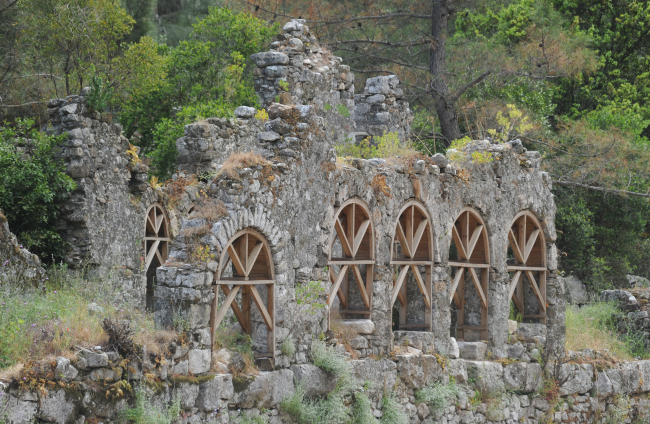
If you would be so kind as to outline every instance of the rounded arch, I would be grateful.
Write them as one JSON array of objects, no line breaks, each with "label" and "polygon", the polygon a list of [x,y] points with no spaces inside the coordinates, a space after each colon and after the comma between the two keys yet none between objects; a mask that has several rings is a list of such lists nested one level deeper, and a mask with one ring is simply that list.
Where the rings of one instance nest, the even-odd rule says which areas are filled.
[{"label": "rounded arch", "polygon": [[[394,324],[394,329],[405,330],[418,329],[432,332],[432,267],[434,263],[434,248],[432,222],[427,210],[418,200],[410,199],[401,209],[397,218],[391,243],[391,263],[397,276],[393,282],[393,288],[391,292],[391,309],[395,315]],[[414,281],[417,285],[422,298],[408,296],[408,281]],[[408,307],[420,309],[424,303],[424,316],[417,318],[419,314],[408,314]],[[399,302],[399,310],[392,309],[397,299]],[[406,322],[409,315],[411,315],[410,322]]]},{"label": "rounded arch", "polygon": [[[329,244],[328,255],[328,268],[329,278],[332,286],[328,299],[328,304],[330,312],[337,297],[339,301],[339,312],[343,318],[351,316],[371,319],[372,299],[372,286],[375,256],[374,225],[371,218],[371,214],[367,204],[358,198],[351,198],[344,202],[336,212]],[[350,279],[356,281],[356,285],[349,283]]]},{"label": "rounded arch", "polygon": [[[451,251],[453,245],[456,251],[456,258],[450,258],[449,265],[454,271],[449,301],[456,304],[456,337],[461,340],[487,340],[488,316],[488,290],[490,261],[489,238],[486,225],[482,217],[474,208],[467,206],[460,211],[451,229],[452,237]],[[479,305],[477,311],[475,306],[470,310],[465,309],[468,303],[472,305]]]},{"label": "rounded arch", "polygon": [[[252,329],[251,312],[252,301],[256,304],[267,328],[267,353],[256,354],[257,357],[275,357],[275,272],[272,254],[268,241],[259,231],[249,227],[239,231],[230,238],[222,250],[213,288],[214,295],[210,320],[212,335],[231,307],[244,332],[250,334]],[[225,298],[220,308],[218,304],[219,288],[224,292]],[[236,304],[235,299],[238,293],[241,293],[241,306]],[[260,293],[259,289],[265,288],[265,292]],[[265,293],[266,302],[262,299]]]},{"label": "rounded arch", "polygon": [[536,320],[542,324],[546,324],[546,288],[547,262],[546,239],[542,224],[535,214],[529,210],[522,210],[514,217],[508,232],[508,260],[507,269],[511,277],[509,288],[508,297],[515,305],[522,319],[531,320]]},{"label": "rounded arch", "polygon": [[153,309],[153,305],[156,268],[163,265],[167,261],[169,254],[169,220],[165,210],[159,203],[153,203],[147,209],[145,217],[143,242],[144,246],[144,265],[143,269],[147,279],[145,301],[147,309]]}]

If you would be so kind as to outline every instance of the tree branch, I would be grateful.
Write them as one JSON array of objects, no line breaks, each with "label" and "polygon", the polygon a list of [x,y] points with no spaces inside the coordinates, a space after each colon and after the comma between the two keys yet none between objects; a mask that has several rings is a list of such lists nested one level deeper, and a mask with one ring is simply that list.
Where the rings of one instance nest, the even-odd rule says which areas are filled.
[{"label": "tree branch", "polygon": [[449,102],[453,104],[463,95],[466,91],[482,81],[489,76],[493,72],[489,71],[486,71],[478,77],[472,81],[459,88],[456,92],[449,96]]},{"label": "tree branch", "polygon": [[328,42],[322,43],[331,46],[343,44],[359,43],[381,44],[393,47],[406,47],[411,46],[422,45],[430,43],[432,41],[429,39],[421,39],[417,41],[413,42],[397,43],[393,43],[388,41],[374,40],[358,39],[353,40],[348,40]]},{"label": "tree branch", "polygon": [[577,187],[592,190],[603,192],[616,194],[622,196],[627,195],[641,197],[650,198],[650,194],[646,194],[624,190],[610,189],[596,186],[592,186],[584,184],[566,181],[553,181],[554,185],[566,186]]},{"label": "tree branch", "polygon": [[12,105],[0,105],[0,108],[14,108],[26,106],[31,105],[46,103],[46,101],[30,101],[32,102],[27,102],[22,104]]},{"label": "tree branch", "polygon": [[13,0],[15,1],[10,1],[9,4],[1,9],[0,10],[0,14],[4,12],[16,4],[17,4],[18,0]]}]

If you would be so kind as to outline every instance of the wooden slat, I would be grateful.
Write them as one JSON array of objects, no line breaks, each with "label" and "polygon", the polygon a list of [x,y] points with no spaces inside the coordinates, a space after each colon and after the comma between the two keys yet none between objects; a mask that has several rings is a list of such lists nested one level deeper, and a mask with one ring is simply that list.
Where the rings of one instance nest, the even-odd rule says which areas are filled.
[{"label": "wooden slat", "polygon": [[224,277],[217,281],[217,284],[226,284],[249,285],[275,284],[275,280],[262,279],[258,280],[252,279],[254,280],[248,280],[247,277]]},{"label": "wooden slat", "polygon": [[456,292],[456,290],[464,272],[465,267],[459,267],[457,270],[452,283],[449,302],[451,303],[452,300]]},{"label": "wooden slat", "polygon": [[145,264],[144,269],[144,271],[147,271],[154,256],[157,251],[158,246],[161,242],[158,240],[156,240],[151,247],[147,255]]},{"label": "wooden slat", "polygon": [[260,311],[265,323],[270,331],[274,330],[273,321],[269,313],[260,296],[260,295],[255,286],[250,286],[249,289],[254,301],[258,307]]},{"label": "wooden slat", "polygon": [[526,271],[526,274],[535,294],[537,298],[541,308],[545,311],[546,311],[546,302],[542,295],[534,277],[531,271]]},{"label": "wooden slat", "polygon": [[[217,328],[227,312],[241,286],[235,285],[232,290],[228,293],[224,302],[216,317],[215,316],[215,321],[212,328]],[[224,289],[224,286],[221,287]]]},{"label": "wooden slat", "polygon": [[229,244],[227,250],[229,255],[238,273],[242,276],[247,276],[246,270],[232,244]]},{"label": "wooden slat", "polygon": [[147,236],[143,238],[145,239],[143,240],[149,241],[153,241],[157,240],[162,241],[169,241],[169,238],[165,237],[151,237]]},{"label": "wooden slat", "polygon": [[399,296],[401,305],[405,305],[407,299],[402,298],[400,290],[403,283],[407,274],[409,267],[405,265],[400,271],[399,275],[393,287],[391,295],[391,309],[395,301]]},{"label": "wooden slat", "polygon": [[155,229],[156,233],[159,233],[161,225],[164,220],[164,216],[162,214],[156,217],[156,225]]},{"label": "wooden slat", "polygon": [[330,292],[328,302],[328,306],[331,307],[333,303],[334,299],[334,294],[337,292],[340,285],[343,279],[343,278],[347,273],[348,269],[348,265],[345,265],[341,267],[341,268],[334,284]]},{"label": "wooden slat", "polygon": [[340,313],[353,314],[370,315],[371,313],[371,311],[365,310],[366,311],[358,310],[352,310],[342,309],[341,308]]},{"label": "wooden slat", "polygon": [[360,271],[357,265],[352,265],[353,272],[359,288],[361,295],[363,301],[366,308],[370,309],[370,299],[366,290],[362,276]]},{"label": "wooden slat", "polygon": [[353,256],[356,256],[357,252],[362,240],[365,235],[369,225],[370,225],[370,221],[371,220],[367,219],[362,222],[362,223],[354,239],[353,244]]},{"label": "wooden slat", "polygon": [[508,235],[510,242],[512,248],[516,259],[518,263],[523,264],[525,263],[525,261],[514,233],[511,228]]},{"label": "wooden slat", "polygon": [[509,293],[507,299],[511,299],[515,291],[518,280],[519,279],[521,275],[521,271],[517,271],[511,281],[509,288]]},{"label": "wooden slat", "polygon": [[406,266],[415,265],[430,266],[434,264],[434,261],[419,260],[415,260],[405,259],[395,258],[397,259],[392,259],[390,262],[391,265],[404,265]]},{"label": "wooden slat", "polygon": [[162,266],[164,263],[165,262],[162,257],[158,249],[156,247],[155,251],[155,255],[158,259],[160,265]]},{"label": "wooden slat", "polygon": [[[231,306],[239,322],[242,326],[243,329],[246,333],[249,329],[248,328],[247,322],[242,311],[236,303],[237,302],[232,302]],[[228,296],[231,291],[225,284],[220,285],[220,286],[226,296]]]},{"label": "wooden slat", "polygon": [[483,225],[477,225],[475,228],[471,238],[468,243],[467,252],[466,252],[468,259],[471,258],[473,252],[477,242],[483,230]]},{"label": "wooden slat", "polygon": [[426,218],[425,218],[420,221],[420,222],[413,238],[412,247],[411,252],[412,250],[414,257],[415,255],[418,247],[421,240],[423,234],[426,229],[428,222]]},{"label": "wooden slat", "polygon": [[535,229],[531,234],[531,235],[527,243],[526,243],[524,255],[524,263],[526,263],[534,245],[537,239],[540,232],[540,229]]},{"label": "wooden slat", "polygon": [[402,227],[400,221],[398,220],[396,228],[396,233],[404,254],[406,256],[409,258],[413,258],[413,254],[411,251]]},{"label": "wooden slat", "polygon": [[479,293],[481,300],[482,303],[484,308],[487,308],[487,299],[482,287],[481,286],[481,282],[478,277],[474,268],[468,268],[474,284],[478,293]]},{"label": "wooden slat", "polygon": [[352,258],[336,258],[331,260],[327,263],[330,265],[348,265],[355,264],[359,265],[363,264],[370,265],[374,264],[376,262],[373,260],[356,260]]},{"label": "wooden slat", "polygon": [[525,270],[532,271],[546,271],[548,270],[544,267],[537,267],[521,265],[515,265],[511,266],[507,266],[507,270],[510,271],[527,271]]},{"label": "wooden slat", "polygon": [[457,248],[458,254],[459,255],[461,260],[469,260],[469,259],[466,252],[465,247],[462,242],[462,239],[455,225],[453,225],[452,228],[452,236]]},{"label": "wooden slat", "polygon": [[453,267],[476,268],[488,268],[491,266],[488,264],[484,264],[465,262],[449,261],[448,264]]},{"label": "wooden slat", "polygon": [[248,257],[247,262],[246,276],[248,276],[250,273],[256,261],[263,246],[263,243],[259,242],[258,242],[253,249]]},{"label": "wooden slat", "polygon": [[486,326],[468,326],[462,325],[460,326],[456,326],[457,329],[461,329],[478,330],[485,330],[486,328]]},{"label": "wooden slat", "polygon": [[416,278],[416,281],[423,297],[427,308],[431,308],[431,302],[428,291],[419,270],[417,266],[411,266],[411,268]]},{"label": "wooden slat", "polygon": [[352,249],[350,245],[344,229],[338,217],[335,221],[335,229],[339,237],[342,247],[344,254],[350,257],[353,257]]},{"label": "wooden slat", "polygon": [[[337,293],[338,296],[342,306],[346,309],[348,305],[347,302],[345,295],[339,286]],[[332,267],[330,265],[329,269],[329,273],[330,281],[333,285],[336,281],[337,277]]]}]

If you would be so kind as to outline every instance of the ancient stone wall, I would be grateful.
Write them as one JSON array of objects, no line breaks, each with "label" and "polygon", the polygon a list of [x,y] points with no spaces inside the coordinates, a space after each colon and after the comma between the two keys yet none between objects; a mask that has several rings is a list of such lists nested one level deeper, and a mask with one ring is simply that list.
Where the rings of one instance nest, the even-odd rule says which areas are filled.
[{"label": "ancient stone wall", "polygon": [[37,255],[32,254],[19,243],[15,235],[10,231],[6,217],[0,209],[0,287],[4,284],[12,285],[14,283],[37,285],[43,281],[45,277],[45,272]]},{"label": "ancient stone wall", "polygon": [[304,20],[294,19],[286,24],[269,51],[255,54],[251,57],[257,66],[254,72],[256,76],[255,87],[263,106],[268,106],[273,103],[314,105],[317,116],[324,118],[325,122],[323,135],[330,143],[351,142],[354,138],[355,127],[354,74],[350,72],[349,66],[342,64],[342,58],[334,56],[328,51],[319,45],[315,36],[311,34]]},{"label": "ancient stone wall", "polygon": [[47,104],[51,123],[47,133],[67,136],[60,150],[60,156],[66,168],[66,173],[75,180],[77,187],[61,207],[61,214],[56,223],[56,228],[70,245],[71,249],[65,259],[68,265],[74,267],[88,266],[100,273],[113,272],[121,281],[125,300],[144,302],[146,282],[142,273],[144,249],[143,244],[145,214],[148,206],[157,200],[157,195],[147,182],[148,167],[134,159],[137,154],[137,147],[129,154],[130,143],[122,134],[122,126],[102,121],[100,114],[89,112],[84,95],[52,100]]},{"label": "ancient stone wall", "polygon": [[[399,407],[414,424],[456,423],[535,424],[541,422],[568,423],[643,422],[650,414],[650,361],[615,362],[605,353],[591,351],[569,352],[570,361],[548,371],[562,381],[557,393],[549,393],[545,387],[551,376],[544,376],[541,364],[536,362],[517,362],[505,363],[444,358],[411,350],[397,353],[393,358],[351,360],[349,364],[353,378],[365,387],[373,415],[379,419],[386,411],[382,406],[382,398],[388,393],[395,398]],[[0,417],[12,424],[32,423],[36,420],[61,424],[95,422],[118,422],[125,410],[135,406],[134,388],[145,389],[151,398],[145,407],[163,410],[175,399],[180,399],[181,422],[231,423],[244,416],[260,416],[268,424],[280,424],[296,422],[281,408],[281,402],[291,396],[299,385],[312,395],[326,395],[336,386],[337,378],[311,364],[295,365],[287,369],[260,372],[255,376],[233,375],[229,373],[205,373],[209,365],[203,357],[193,355],[185,346],[173,344],[169,352],[157,360],[134,358],[125,359],[115,352],[85,349],[72,360],[60,357],[51,363],[33,363],[24,372],[30,381],[19,379],[0,382]],[[428,386],[449,382],[451,377],[455,382],[457,395],[437,406],[423,402],[417,397],[418,391]],[[222,350],[217,357],[234,367],[242,358]],[[43,386],[42,390],[24,389],[35,382]]]},{"label": "ancient stone wall", "polygon": [[363,92],[355,95],[356,142],[358,142],[369,136],[381,136],[387,133],[396,132],[401,140],[409,139],[412,117],[409,105],[404,96],[404,92],[399,86],[399,80],[396,75],[372,77],[366,80],[366,85]]}]

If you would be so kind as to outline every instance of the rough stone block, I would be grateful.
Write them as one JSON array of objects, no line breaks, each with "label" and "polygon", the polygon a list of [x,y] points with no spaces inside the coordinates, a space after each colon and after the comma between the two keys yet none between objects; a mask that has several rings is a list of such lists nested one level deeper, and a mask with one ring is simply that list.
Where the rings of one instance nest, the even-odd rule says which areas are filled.
[{"label": "rough stone block", "polygon": [[239,408],[250,408],[255,407],[259,409],[264,408],[268,409],[277,406],[284,399],[292,395],[294,390],[293,372],[286,369],[270,372],[261,372],[258,376],[247,379],[241,380],[234,385],[235,392],[229,404]]},{"label": "rough stone block", "polygon": [[62,357],[57,357],[56,359],[55,378],[58,380],[73,380],[78,375],[78,371],[71,364],[69,359]]},{"label": "rough stone block", "polygon": [[348,328],[360,334],[373,334],[375,327],[374,322],[370,320],[366,319],[362,319],[360,320],[347,320],[341,322],[341,326]]},{"label": "rough stone block", "polygon": [[299,385],[306,390],[308,396],[323,396],[328,394],[334,390],[338,381],[338,378],[336,378],[312,364],[303,364],[299,365],[295,365],[290,368],[294,375],[294,381],[297,387]]},{"label": "rough stone block", "polygon": [[256,113],[256,109],[252,107],[244,106],[238,106],[234,111],[235,116],[238,118],[250,118],[254,117]]},{"label": "rough stone block", "polygon": [[231,374],[221,374],[215,376],[215,378],[209,381],[201,383],[199,386],[199,392],[196,401],[196,406],[200,409],[206,412],[213,411],[221,406],[221,401],[230,399],[233,395],[234,391]]},{"label": "rough stone block", "polygon": [[460,353],[460,358],[468,360],[476,360],[480,361],[484,360],[487,350],[487,344],[482,342],[457,342]]},{"label": "rough stone block", "polygon": [[91,368],[104,367],[108,366],[109,361],[108,360],[108,355],[105,353],[96,353],[91,351],[85,350],[83,354],[86,361],[86,366]]},{"label": "rough stone block", "polygon": [[199,374],[207,372],[210,370],[211,360],[211,349],[190,349],[188,355],[189,367],[189,371],[194,374]]},{"label": "rough stone block", "polygon": [[289,63],[289,57],[285,54],[277,52],[262,52],[251,55],[251,58],[255,63],[258,67],[264,67],[272,65],[285,65]]},{"label": "rough stone block", "polygon": [[47,396],[41,398],[38,416],[43,420],[60,424],[66,424],[70,422],[74,416],[76,408],[74,403],[72,400],[68,400],[65,391],[61,389],[56,391],[50,391]]},{"label": "rough stone block", "polygon": [[503,393],[505,390],[503,378],[503,367],[500,363],[481,361],[466,361],[468,376],[470,380],[473,378],[477,389],[483,393],[488,394],[494,394]]},{"label": "rough stone block", "polygon": [[526,363],[512,363],[504,367],[503,374],[504,385],[506,390],[522,390],[525,388],[527,372],[527,368]]},{"label": "rough stone block", "polygon": [[179,383],[176,387],[175,393],[178,397],[180,401],[182,409],[189,409],[194,407],[199,394],[200,385],[191,383]]}]

